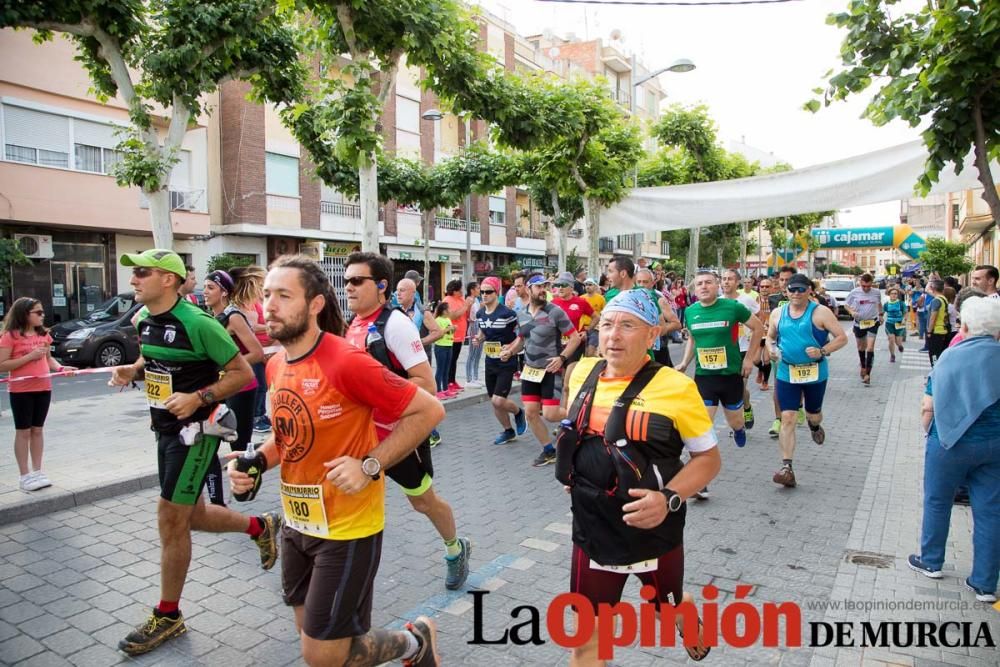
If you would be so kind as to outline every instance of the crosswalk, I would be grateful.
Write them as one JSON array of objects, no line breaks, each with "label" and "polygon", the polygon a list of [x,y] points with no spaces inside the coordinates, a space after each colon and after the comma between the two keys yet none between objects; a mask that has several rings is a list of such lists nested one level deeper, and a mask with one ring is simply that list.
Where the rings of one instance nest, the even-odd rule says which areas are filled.
[{"label": "crosswalk", "polygon": [[899,368],[907,370],[920,370],[929,373],[931,369],[929,358],[926,352],[920,352],[916,346],[911,348],[906,348],[901,354]]}]

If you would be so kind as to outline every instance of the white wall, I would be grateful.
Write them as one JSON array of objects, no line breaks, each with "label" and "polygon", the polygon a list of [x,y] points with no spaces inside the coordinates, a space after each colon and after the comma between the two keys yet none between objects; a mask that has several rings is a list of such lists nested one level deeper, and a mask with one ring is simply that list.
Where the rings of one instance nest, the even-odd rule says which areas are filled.
[{"label": "white wall", "polygon": [[[189,253],[199,281],[204,279],[208,261],[212,256],[226,252],[257,255],[257,265],[265,266],[267,257],[266,237],[259,237],[228,235],[219,235],[207,240],[195,239],[180,239],[175,242],[175,250],[179,253]],[[142,252],[152,247],[151,237],[117,234],[116,239],[116,246],[119,258],[122,254]],[[117,279],[118,293],[132,290],[129,284],[132,269],[118,265]]]}]

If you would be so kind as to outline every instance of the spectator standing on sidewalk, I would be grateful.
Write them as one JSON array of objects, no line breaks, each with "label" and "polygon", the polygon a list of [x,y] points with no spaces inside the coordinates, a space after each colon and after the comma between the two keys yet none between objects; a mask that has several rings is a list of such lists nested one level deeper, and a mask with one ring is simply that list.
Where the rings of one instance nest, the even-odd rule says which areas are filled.
[{"label": "spectator standing on sidewalk", "polygon": [[448,376],[453,350],[454,333],[455,327],[450,318],[448,304],[443,301],[437,305],[434,315],[436,323],[443,334],[439,339],[434,342],[434,346],[436,361],[435,377],[436,381],[436,397],[440,400],[454,397],[458,392],[449,389]]},{"label": "spectator standing on sidewalk", "polygon": [[985,294],[987,298],[1000,299],[1000,293],[997,288],[998,277],[1000,273],[996,267],[989,265],[979,265],[974,270],[972,274],[972,286],[980,290]]},{"label": "spectator standing on sidewalk", "polygon": [[442,302],[448,303],[448,316],[454,326],[453,336],[452,353],[448,370],[448,390],[457,393],[463,390],[463,386],[458,384],[456,376],[458,360],[467,332],[469,310],[474,300],[470,297],[462,297],[462,282],[459,278],[448,282],[446,286],[446,295]]},{"label": "spectator standing on sidewalk", "polygon": [[478,313],[482,306],[480,298],[480,288],[477,282],[469,282],[466,289],[466,297],[472,299],[468,313],[467,339],[470,343],[465,366],[466,384],[473,387],[480,387],[484,385],[479,380],[479,369],[482,353],[482,349],[477,340],[479,330],[476,318]]},{"label": "spectator standing on sidewalk", "polygon": [[3,322],[2,334],[0,338],[0,371],[7,371],[11,380],[18,378],[34,378],[11,382],[8,387],[15,428],[14,452],[19,471],[19,489],[28,492],[48,487],[52,484],[42,470],[44,442],[43,429],[51,399],[51,379],[47,377],[50,371],[75,370],[74,368],[60,366],[50,355],[51,338],[44,326],[44,310],[40,301],[29,297],[22,297],[15,300]]},{"label": "spectator standing on sidewalk", "polygon": [[968,485],[974,525],[972,573],[964,582],[980,602],[995,603],[1000,562],[1000,419],[1000,345],[1000,301],[988,298],[969,298],[963,304],[961,330],[965,339],[941,355],[928,380],[921,408],[922,424],[927,432],[924,467],[924,497],[920,555],[913,554],[907,559],[910,568],[934,579],[941,579],[953,501],[957,487]]}]

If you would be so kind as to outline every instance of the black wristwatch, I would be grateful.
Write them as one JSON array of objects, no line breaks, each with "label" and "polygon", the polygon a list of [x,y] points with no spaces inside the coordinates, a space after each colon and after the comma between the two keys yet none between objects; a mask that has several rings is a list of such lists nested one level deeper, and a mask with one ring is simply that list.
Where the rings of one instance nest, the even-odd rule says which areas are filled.
[{"label": "black wristwatch", "polygon": [[215,394],[212,390],[208,389],[203,389],[196,392],[199,398],[203,405],[210,405],[216,402]]},{"label": "black wristwatch", "polygon": [[667,498],[667,507],[670,513],[679,511],[683,504],[683,499],[674,491],[668,488],[664,488],[659,491]]},{"label": "black wristwatch", "polygon": [[820,347],[820,352],[823,357],[828,357],[831,355],[830,354],[824,347]]},{"label": "black wristwatch", "polygon": [[564,366],[567,362],[567,358],[562,354],[559,354],[558,357],[561,361]]},{"label": "black wristwatch", "polygon": [[362,472],[371,477],[373,481],[377,481],[379,479],[382,468],[381,463],[375,458],[371,456],[366,456],[362,459],[361,464]]}]

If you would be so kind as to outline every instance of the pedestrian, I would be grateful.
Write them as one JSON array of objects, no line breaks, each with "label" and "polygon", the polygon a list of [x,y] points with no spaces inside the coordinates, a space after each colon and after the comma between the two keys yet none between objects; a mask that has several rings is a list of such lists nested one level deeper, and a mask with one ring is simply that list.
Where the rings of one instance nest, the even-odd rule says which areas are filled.
[{"label": "pedestrian", "polygon": [[131,284],[137,302],[144,304],[136,319],[142,353],[134,364],[116,367],[109,385],[125,387],[140,378],[144,379],[152,429],[155,434],[160,493],[157,509],[160,551],[160,600],[148,619],[119,642],[118,648],[131,656],[146,653],[187,630],[179,606],[191,559],[192,530],[220,533],[246,533],[255,543],[260,553],[261,567],[267,571],[275,564],[278,554],[276,535],[282,519],[276,513],[247,517],[221,505],[200,502],[200,494],[220,442],[219,436],[205,433],[218,427],[219,402],[238,392],[253,379],[252,370],[225,329],[216,319],[180,297],[179,289],[186,277],[186,267],[176,252],[155,248],[141,253],[123,255],[119,263],[132,268]]},{"label": "pedestrian", "polygon": [[[458,384],[456,376],[458,362],[468,328],[468,315],[473,302],[472,297],[462,297],[462,281],[458,279],[453,279],[446,286],[446,295],[442,302],[448,303],[448,316],[454,325],[452,354],[448,371],[448,389],[456,394],[464,389],[463,385]],[[440,341],[436,344],[440,345]]]},{"label": "pedestrian", "polygon": [[873,287],[873,278],[871,274],[865,273],[860,276],[858,286],[849,293],[845,301],[845,307],[855,322],[853,330],[856,339],[860,365],[860,377],[865,386],[870,385],[874,356],[874,349],[879,327],[883,318],[883,313],[880,293],[878,288]]},{"label": "pedestrian", "polygon": [[480,288],[477,282],[470,282],[466,287],[466,296],[473,299],[468,312],[468,326],[466,339],[469,345],[465,368],[466,385],[474,387],[482,387],[483,383],[479,381],[479,368],[483,349],[477,344],[479,332],[476,317],[482,305],[480,298]]},{"label": "pedestrian", "polygon": [[[286,524],[280,535],[282,548],[281,577],[284,603],[292,607],[303,660],[308,665],[375,665],[399,659],[415,667],[438,665],[435,624],[421,615],[398,631],[371,629],[374,584],[381,558],[385,516],[385,484],[383,472],[407,457],[445,415],[440,403],[414,383],[406,381],[343,338],[344,324],[333,288],[319,264],[302,256],[283,256],[274,261],[265,280],[265,310],[270,334],[284,348],[267,363],[273,412],[285,410],[289,420],[308,427],[278,428],[256,453],[251,468],[253,475],[238,471],[235,460],[228,467],[233,494],[248,493],[259,487],[263,472],[280,466],[280,486]],[[375,429],[377,418],[396,424],[391,433],[380,440]]]},{"label": "pedestrian", "polygon": [[[910,297],[910,303],[915,315],[918,336],[921,340],[925,340],[927,328],[927,297],[923,281],[919,280],[915,280]],[[924,346],[918,351],[926,353],[926,340]]]},{"label": "pedestrian", "polygon": [[892,285],[888,291],[888,300],[883,306],[885,317],[885,329],[888,341],[890,357],[890,363],[894,363],[897,348],[900,353],[904,352],[903,337],[905,330],[904,318],[905,314],[905,302],[901,300],[899,288]]},{"label": "pedestrian", "polygon": [[[226,271],[216,270],[207,275],[204,284],[205,305],[226,330],[251,368],[256,364],[262,364],[264,356],[262,346],[254,334],[247,314],[230,300],[236,289],[233,279]],[[250,381],[237,392],[226,399],[225,403],[235,416],[237,424],[237,439],[230,443],[231,451],[245,451],[252,437],[255,405],[258,386],[257,377],[252,377]],[[211,502],[224,506],[221,467],[216,456],[210,466],[206,484]]]},{"label": "pedestrian", "polygon": [[[263,283],[266,273],[262,267],[252,265],[244,267],[235,267],[229,272],[234,282],[234,292],[230,301],[237,306],[244,315],[260,345],[266,349],[274,344],[268,334],[262,306],[263,294]],[[258,385],[255,394],[253,432],[265,433],[270,431],[272,426],[266,410],[267,401],[266,358],[251,365]]]},{"label": "pedestrian", "polygon": [[[653,300],[645,290],[624,291],[606,304],[599,322],[601,358],[583,358],[569,379],[570,413],[559,433],[556,476],[571,496],[573,550],[570,571],[570,592],[588,600],[592,609],[616,606],[631,572],[651,594],[644,594],[665,621],[669,608],[694,599],[683,590],[685,501],[715,478],[721,466],[717,437],[695,384],[688,377],[649,359],[646,353],[658,335],[660,315]],[[700,621],[676,610],[676,627],[682,636],[689,635],[683,646],[692,660],[701,660],[710,653],[701,636]],[[573,649],[570,665],[605,665],[598,655],[598,633],[592,633],[585,643]],[[577,628],[593,623],[595,619],[577,619]],[[685,465],[679,456],[687,449],[691,458]]]},{"label": "pedestrian", "polygon": [[436,324],[444,334],[434,342],[434,346],[436,366],[435,374],[436,384],[436,397],[440,400],[451,398],[457,395],[457,391],[450,389],[448,376],[454,347],[454,338],[455,326],[449,316],[449,304],[445,301],[441,301],[435,309],[434,318]]},{"label": "pedestrian", "polygon": [[929,297],[927,309],[928,321],[928,330],[926,344],[929,359],[932,366],[947,347],[954,335],[948,310],[949,304],[943,293],[945,288],[943,280],[930,280],[927,285],[927,293]]},{"label": "pedestrian", "polygon": [[49,373],[77,369],[59,365],[50,354],[52,340],[44,326],[44,310],[40,301],[29,297],[21,297],[15,300],[3,321],[2,333],[0,333],[0,371],[8,372],[8,388],[15,432],[14,445],[15,458],[19,471],[19,488],[27,493],[51,486],[51,482],[42,470],[44,446],[44,425],[50,405],[52,385]]},{"label": "pedestrian", "polygon": [[942,353],[928,379],[921,407],[922,424],[927,434],[925,446],[923,515],[920,554],[908,556],[908,566],[930,578],[941,579],[945,559],[953,500],[957,488],[964,484],[968,486],[973,519],[973,564],[970,576],[963,581],[979,602],[994,603],[1000,571],[1000,413],[1000,333],[1000,301],[990,298],[969,298],[963,303],[961,329],[965,340]]},{"label": "pedestrian", "polygon": [[[760,324],[761,332],[759,340],[763,340],[765,325],[760,313],[759,294],[755,292],[751,294],[739,289],[741,276],[737,269],[728,269],[723,273],[721,285],[724,298],[733,300],[743,304]],[[746,361],[748,357],[751,362],[756,362],[755,356],[759,357],[759,343],[751,345],[752,332],[749,327],[741,324],[738,328],[739,334],[739,348],[741,361]],[[750,392],[748,386],[749,375],[744,375],[743,380],[743,403],[744,421],[746,429],[752,429],[755,423],[755,417],[752,406]]]}]

